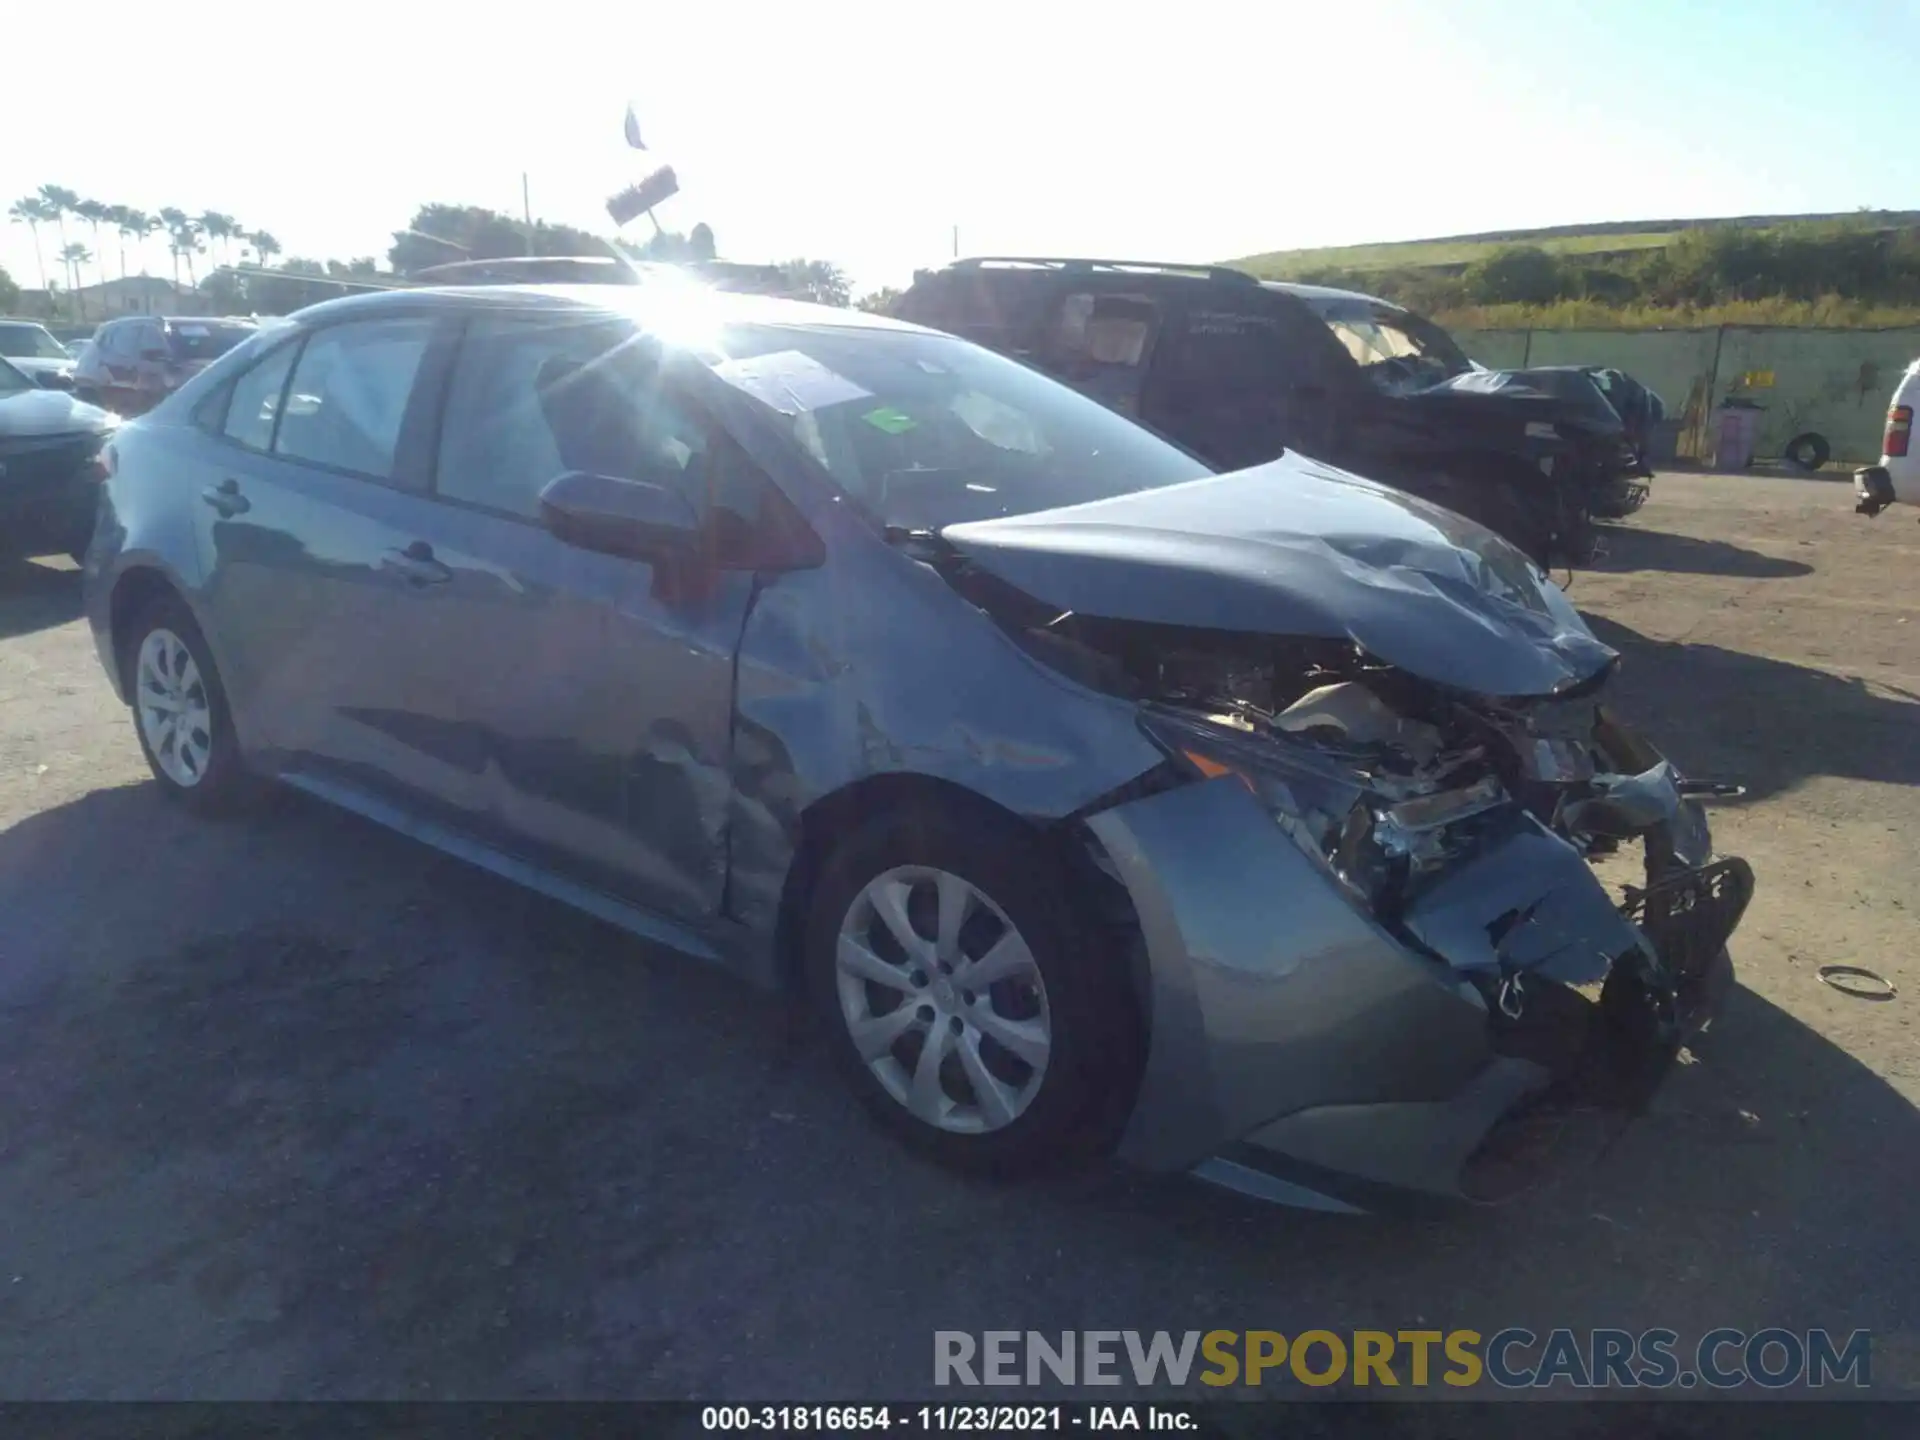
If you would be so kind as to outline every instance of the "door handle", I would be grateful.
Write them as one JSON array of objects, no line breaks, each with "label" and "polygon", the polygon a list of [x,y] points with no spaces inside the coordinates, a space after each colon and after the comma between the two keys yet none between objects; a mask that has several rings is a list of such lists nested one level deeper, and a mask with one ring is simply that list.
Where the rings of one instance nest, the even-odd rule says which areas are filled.
[{"label": "door handle", "polygon": [[205,487],[201,493],[201,499],[226,519],[250,510],[250,503],[240,491],[238,480],[226,478],[217,486]]},{"label": "door handle", "polygon": [[436,559],[431,545],[424,541],[416,540],[403,549],[386,550],[381,561],[381,569],[399,575],[415,586],[444,583],[452,579],[452,571]]}]

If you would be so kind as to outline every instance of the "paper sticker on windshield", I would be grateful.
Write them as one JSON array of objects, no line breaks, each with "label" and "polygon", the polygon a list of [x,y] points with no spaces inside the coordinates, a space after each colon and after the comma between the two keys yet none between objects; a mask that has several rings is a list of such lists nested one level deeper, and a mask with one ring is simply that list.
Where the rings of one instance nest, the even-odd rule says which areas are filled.
[{"label": "paper sticker on windshield", "polygon": [[868,412],[861,417],[866,423],[890,435],[900,435],[916,427],[918,423],[914,418],[896,409],[884,406]]},{"label": "paper sticker on windshield", "polygon": [[714,374],[785,415],[797,415],[854,400],[873,398],[870,392],[798,350],[792,350],[728,360],[714,366]]}]

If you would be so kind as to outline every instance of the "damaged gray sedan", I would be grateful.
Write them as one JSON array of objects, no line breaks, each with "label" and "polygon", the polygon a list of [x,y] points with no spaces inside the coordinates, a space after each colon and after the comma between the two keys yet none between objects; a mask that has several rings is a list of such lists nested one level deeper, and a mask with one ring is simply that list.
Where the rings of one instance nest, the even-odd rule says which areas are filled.
[{"label": "damaged gray sedan", "polygon": [[[207,813],[240,807],[272,779],[325,798],[645,935],[810,997],[851,1085],[886,1126],[945,1163],[1009,1174],[1101,1150],[1294,1203],[1353,1210],[1390,1191],[1473,1195],[1475,1158],[1544,1104],[1641,1104],[1732,977],[1725,945],[1752,891],[1743,862],[1712,858],[1701,793],[1601,703],[1615,657],[1518,551],[1456,515],[1301,458],[1222,475],[1085,397],[970,343],[872,317],[667,284],[393,292],[324,304],[246,342],[115,438],[86,571],[89,621],[160,787]],[[1645,849],[1645,871],[1616,903],[1589,863],[1628,842]]]}]

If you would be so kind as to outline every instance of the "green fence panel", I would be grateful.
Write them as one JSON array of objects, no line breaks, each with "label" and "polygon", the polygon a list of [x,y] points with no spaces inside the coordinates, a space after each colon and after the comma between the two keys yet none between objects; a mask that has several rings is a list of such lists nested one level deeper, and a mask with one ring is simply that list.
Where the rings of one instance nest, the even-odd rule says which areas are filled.
[{"label": "green fence panel", "polygon": [[1882,330],[1799,329],[1727,327],[1719,368],[1715,401],[1730,395],[1750,399],[1764,406],[1757,454],[1777,455],[1791,439],[1805,433],[1819,434],[1829,442],[1834,460],[1865,464],[1879,457],[1891,390],[1909,363],[1920,355],[1920,327]]},{"label": "green fence panel", "polygon": [[1765,407],[1756,453],[1777,456],[1789,440],[1809,431],[1826,437],[1834,460],[1852,464],[1871,462],[1879,456],[1885,413],[1892,388],[1907,365],[1920,355],[1920,326],[1881,330],[1733,327],[1694,330],[1620,331],[1599,330],[1467,331],[1456,336],[1469,356],[1493,368],[1565,364],[1610,366],[1630,373],[1662,395],[1672,413],[1685,419],[1681,453],[1710,461],[1714,443],[1713,410],[1729,396],[1751,399]]},{"label": "green fence panel", "polygon": [[1490,369],[1518,369],[1526,363],[1528,331],[1524,329],[1489,330],[1455,332],[1455,338],[1471,359]]}]

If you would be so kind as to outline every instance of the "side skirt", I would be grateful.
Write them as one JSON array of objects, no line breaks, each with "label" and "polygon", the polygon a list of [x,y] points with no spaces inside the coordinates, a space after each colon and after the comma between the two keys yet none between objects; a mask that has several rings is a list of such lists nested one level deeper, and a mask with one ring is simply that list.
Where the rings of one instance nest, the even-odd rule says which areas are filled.
[{"label": "side skirt", "polygon": [[303,772],[281,772],[277,778],[288,786],[427,844],[437,850],[554,899],[642,938],[703,960],[740,969],[740,947],[729,944],[720,949],[695,930],[487,845],[471,836],[414,815],[397,806],[349,786]]}]

